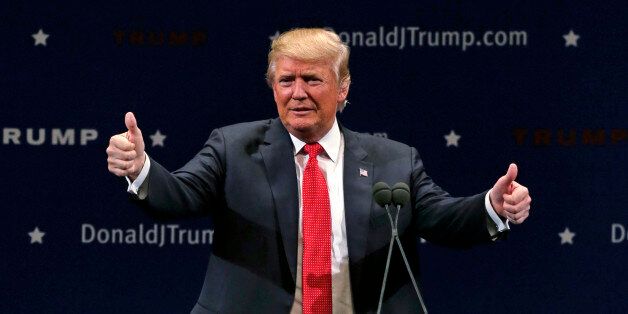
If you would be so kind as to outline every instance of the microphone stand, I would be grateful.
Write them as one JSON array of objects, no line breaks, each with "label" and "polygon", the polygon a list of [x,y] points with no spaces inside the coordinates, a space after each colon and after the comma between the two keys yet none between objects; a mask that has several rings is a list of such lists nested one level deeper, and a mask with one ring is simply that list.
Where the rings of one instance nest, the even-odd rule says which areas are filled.
[{"label": "microphone stand", "polygon": [[390,212],[388,203],[385,207],[391,226],[392,231],[387,258],[384,276],[378,305],[377,314],[380,314],[383,301],[383,299],[390,263],[393,246],[395,241],[399,248],[401,253],[407,270],[409,274],[414,288],[421,305],[423,312],[426,314],[428,313],[419,289],[409,264],[404,250],[399,238],[397,226],[398,224],[398,218],[401,206],[397,205],[397,209],[394,221]]}]

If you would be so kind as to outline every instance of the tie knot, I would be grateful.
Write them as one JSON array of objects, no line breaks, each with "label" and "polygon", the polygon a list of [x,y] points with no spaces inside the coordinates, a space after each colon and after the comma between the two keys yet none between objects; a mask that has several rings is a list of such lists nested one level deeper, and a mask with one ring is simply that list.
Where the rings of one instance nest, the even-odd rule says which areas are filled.
[{"label": "tie knot", "polygon": [[308,154],[310,158],[315,158],[324,150],[321,145],[317,142],[314,143],[305,145],[304,150]]}]

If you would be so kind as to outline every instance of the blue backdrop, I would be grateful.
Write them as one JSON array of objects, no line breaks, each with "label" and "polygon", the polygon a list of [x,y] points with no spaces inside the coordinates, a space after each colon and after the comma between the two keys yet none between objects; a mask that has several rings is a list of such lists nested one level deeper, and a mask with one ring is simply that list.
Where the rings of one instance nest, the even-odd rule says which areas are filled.
[{"label": "blue backdrop", "polygon": [[350,65],[353,81],[349,95],[350,104],[339,119],[352,130],[373,133],[416,146],[422,155],[429,174],[453,195],[469,195],[488,189],[512,161],[519,163],[519,181],[530,188],[533,200],[531,217],[522,225],[513,227],[508,241],[461,252],[421,243],[421,279],[428,308],[434,313],[504,312],[521,313],[628,312],[628,201],[626,167],[628,148],[628,33],[626,22],[627,1],[491,1],[482,3],[453,1],[407,1],[400,3],[277,1],[249,4],[233,1],[122,1],[61,3],[46,1],[14,1],[0,4],[0,129],[1,286],[0,309],[1,313],[187,313],[199,294],[211,245],[211,219],[156,221],[128,202],[125,181],[107,173],[105,150],[110,136],[124,131],[124,112],[135,111],[150,155],[172,170],[181,166],[199,150],[212,129],[232,123],[275,117],[276,111],[271,92],[263,80],[271,36],[297,26],[321,26],[334,28],[352,48]]}]

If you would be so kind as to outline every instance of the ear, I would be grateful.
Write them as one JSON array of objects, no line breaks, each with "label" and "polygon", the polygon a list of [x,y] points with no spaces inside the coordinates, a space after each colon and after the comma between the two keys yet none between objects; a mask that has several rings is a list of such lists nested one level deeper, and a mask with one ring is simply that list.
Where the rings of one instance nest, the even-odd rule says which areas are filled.
[{"label": "ear", "polygon": [[349,90],[350,81],[347,79],[346,79],[342,82],[341,82],[337,99],[337,103],[340,103],[344,101],[347,97]]},{"label": "ear", "polygon": [[270,84],[270,86],[273,91],[273,96],[275,101],[277,101],[277,94],[276,85],[273,81],[271,86]]}]

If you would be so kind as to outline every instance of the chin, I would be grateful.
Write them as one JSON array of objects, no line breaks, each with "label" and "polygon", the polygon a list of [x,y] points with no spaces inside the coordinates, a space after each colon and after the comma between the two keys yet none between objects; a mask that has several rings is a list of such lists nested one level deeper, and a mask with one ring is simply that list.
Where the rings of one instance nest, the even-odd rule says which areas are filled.
[{"label": "chin", "polygon": [[312,119],[302,119],[296,118],[298,119],[291,119],[285,123],[284,124],[287,128],[292,129],[296,131],[303,132],[308,132],[314,130],[316,127],[316,123],[312,121],[310,120]]},{"label": "chin", "polygon": [[295,136],[301,140],[306,142],[310,141],[316,132],[316,128],[312,125],[294,124],[287,124],[289,125],[285,125],[285,126],[289,133],[290,133]]},{"label": "chin", "polygon": [[288,130],[292,130],[295,132],[297,132],[303,134],[307,134],[312,133],[314,129],[311,125],[306,125],[292,124],[288,127],[287,128]]}]

